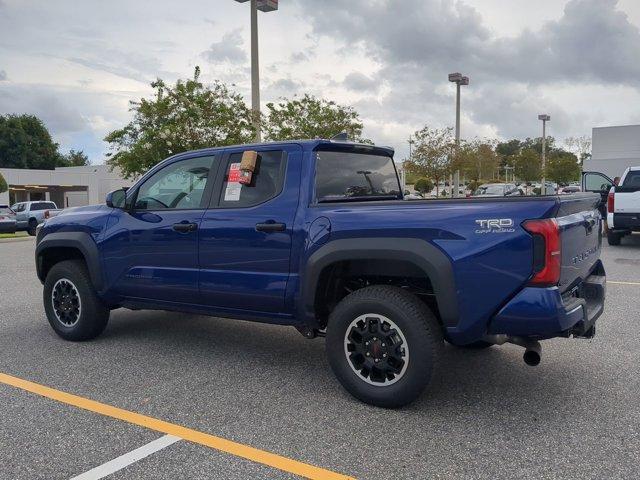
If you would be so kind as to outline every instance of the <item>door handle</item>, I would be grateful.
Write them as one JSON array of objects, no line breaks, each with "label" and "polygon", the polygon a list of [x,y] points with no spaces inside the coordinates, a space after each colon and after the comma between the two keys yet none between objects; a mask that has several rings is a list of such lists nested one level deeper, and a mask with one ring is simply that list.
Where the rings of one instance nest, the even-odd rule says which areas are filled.
[{"label": "door handle", "polygon": [[256,231],[269,233],[272,232],[281,232],[286,230],[286,223],[279,223],[271,221],[271,222],[258,223],[255,227]]},{"label": "door handle", "polygon": [[197,229],[197,224],[195,223],[175,223],[172,228],[176,231],[182,233],[187,233],[198,230]]}]

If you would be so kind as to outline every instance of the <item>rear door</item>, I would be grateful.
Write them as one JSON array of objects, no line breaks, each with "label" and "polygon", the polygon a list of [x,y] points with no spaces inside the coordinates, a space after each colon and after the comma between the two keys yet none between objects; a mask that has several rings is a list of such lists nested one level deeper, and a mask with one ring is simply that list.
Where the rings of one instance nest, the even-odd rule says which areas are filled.
[{"label": "rear door", "polygon": [[621,181],[619,186],[615,186],[614,213],[635,214],[640,213],[640,169],[638,170],[629,170]]},{"label": "rear door", "polygon": [[233,148],[226,151],[220,167],[210,207],[203,215],[200,232],[200,289],[201,303],[229,311],[240,310],[261,313],[276,313],[284,311],[285,294],[288,281],[294,219],[298,205],[302,148],[297,145],[287,145],[282,147],[266,146],[257,148],[258,157],[251,184],[243,185],[233,181],[234,172],[239,166],[245,148]]}]

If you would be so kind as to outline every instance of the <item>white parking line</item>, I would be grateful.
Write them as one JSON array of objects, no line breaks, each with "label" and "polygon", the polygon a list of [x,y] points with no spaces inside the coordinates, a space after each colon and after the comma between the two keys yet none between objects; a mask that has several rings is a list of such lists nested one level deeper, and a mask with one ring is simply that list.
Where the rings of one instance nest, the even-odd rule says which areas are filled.
[{"label": "white parking line", "polygon": [[621,281],[615,281],[607,280],[607,283],[613,284],[624,285],[629,285],[640,286],[640,282]]},{"label": "white parking line", "polygon": [[88,471],[72,478],[71,480],[97,480],[105,477],[130,465],[144,458],[181,440],[181,438],[171,435],[165,435],[147,444]]}]

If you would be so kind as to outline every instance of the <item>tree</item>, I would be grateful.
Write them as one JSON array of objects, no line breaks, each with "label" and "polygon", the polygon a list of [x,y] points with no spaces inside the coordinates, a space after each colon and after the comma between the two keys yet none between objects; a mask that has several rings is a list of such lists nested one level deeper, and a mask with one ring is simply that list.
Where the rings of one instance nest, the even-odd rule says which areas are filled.
[{"label": "tree", "polygon": [[278,104],[270,103],[266,105],[268,111],[264,125],[265,138],[272,141],[300,139],[330,138],[339,133],[346,132],[349,138],[355,141],[369,141],[362,138],[363,125],[357,112],[351,107],[340,105],[332,101],[321,99],[311,95],[305,94],[302,98],[282,99]]},{"label": "tree", "polygon": [[558,151],[551,154],[546,162],[545,174],[547,178],[557,183],[565,184],[579,179],[581,170],[577,157],[572,153],[564,151]]},{"label": "tree", "polygon": [[533,181],[541,179],[542,175],[541,162],[541,158],[535,150],[531,149],[523,149],[513,160],[515,175],[520,179],[526,181]]},{"label": "tree", "polygon": [[[521,150],[530,149],[535,151],[540,156],[542,152],[542,137],[538,137],[536,138],[526,138],[521,144]],[[545,149],[546,153],[550,153],[556,149],[554,136],[547,136],[545,142]]]},{"label": "tree", "polygon": [[422,194],[430,193],[433,189],[434,187],[433,183],[430,179],[422,177],[417,180],[414,185],[415,190],[416,190]]},{"label": "tree", "polygon": [[409,171],[417,175],[423,176],[434,180],[436,184],[436,194],[439,195],[439,184],[441,180],[445,178],[450,171],[451,163],[451,159],[455,146],[452,128],[438,129],[431,129],[426,125],[422,130],[415,132],[415,148],[411,160],[406,163]]},{"label": "tree", "polygon": [[582,165],[583,161],[591,157],[591,152],[592,142],[591,137],[587,136],[580,136],[578,137],[569,137],[565,139],[565,143],[571,152],[577,155],[578,159],[580,165]]},{"label": "tree", "polygon": [[7,191],[8,189],[8,185],[5,179],[1,173],[0,174],[0,193],[3,193]]},{"label": "tree", "polygon": [[71,149],[67,155],[62,155],[62,160],[66,166],[85,166],[90,165],[90,163],[87,155],[81,150],[78,151]]},{"label": "tree", "polygon": [[168,156],[189,150],[208,147],[247,143],[252,140],[255,134],[251,121],[252,117],[251,112],[241,95],[232,91],[222,83],[217,81],[208,87],[199,81],[200,67],[195,67],[193,79],[179,80],[171,87],[160,78],[151,84],[155,91],[155,97],[131,103],[131,109],[134,113],[134,119],[123,128],[109,133],[105,139],[109,144],[111,152],[107,154],[107,162],[110,166],[119,168],[125,177],[130,178],[141,174]]},{"label": "tree", "polygon": [[53,141],[47,129],[41,120],[32,115],[5,115],[0,117],[0,167],[8,168],[35,169],[53,169],[61,164],[61,159],[58,150],[58,144]]}]

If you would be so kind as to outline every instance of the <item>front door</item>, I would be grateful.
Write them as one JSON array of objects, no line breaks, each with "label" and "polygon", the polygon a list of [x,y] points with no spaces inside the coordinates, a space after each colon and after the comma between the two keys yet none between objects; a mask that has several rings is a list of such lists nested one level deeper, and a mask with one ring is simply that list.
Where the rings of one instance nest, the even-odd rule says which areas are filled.
[{"label": "front door", "polygon": [[115,210],[109,221],[103,245],[105,267],[114,292],[122,296],[142,300],[154,300],[178,303],[198,303],[198,238],[201,219],[209,200],[214,174],[212,170],[215,163],[212,155],[178,160],[167,165],[153,174],[141,184],[137,191],[132,192],[134,204],[132,211]]},{"label": "front door", "polygon": [[285,292],[288,281],[293,225],[298,203],[300,181],[301,147],[293,145],[283,147],[265,146],[257,149],[258,155],[251,183],[245,186],[229,180],[229,173],[238,168],[245,148],[228,149],[221,163],[210,207],[203,216],[200,231],[200,285],[201,303],[231,312],[235,310],[252,311],[259,313],[276,313],[284,311]]},{"label": "front door", "polygon": [[610,189],[613,184],[613,181],[605,175],[599,172],[583,172],[582,177],[582,190],[585,192],[592,192],[600,194],[601,198],[598,208],[603,218],[606,220],[606,213],[607,197]]}]

